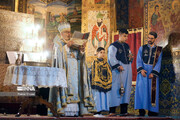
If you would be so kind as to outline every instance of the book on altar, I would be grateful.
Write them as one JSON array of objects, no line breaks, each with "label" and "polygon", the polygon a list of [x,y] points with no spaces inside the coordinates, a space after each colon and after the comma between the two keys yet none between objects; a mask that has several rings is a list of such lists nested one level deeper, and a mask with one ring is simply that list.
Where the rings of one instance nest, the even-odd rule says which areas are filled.
[{"label": "book on altar", "polygon": [[77,47],[81,46],[88,41],[88,39],[90,32],[86,33],[83,33],[76,31],[73,33],[72,39],[71,37],[72,42],[73,40],[74,42],[73,46]]}]

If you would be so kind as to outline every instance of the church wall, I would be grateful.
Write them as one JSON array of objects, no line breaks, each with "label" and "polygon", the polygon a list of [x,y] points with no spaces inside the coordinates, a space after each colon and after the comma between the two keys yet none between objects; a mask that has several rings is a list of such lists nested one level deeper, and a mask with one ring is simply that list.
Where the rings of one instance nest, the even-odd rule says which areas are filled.
[{"label": "church wall", "polygon": [[19,51],[24,40],[27,39],[27,36],[31,37],[33,36],[29,36],[29,35],[26,30],[26,27],[34,23],[34,17],[31,15],[26,14],[18,13],[13,12],[4,10],[0,10],[0,34],[0,63],[6,63],[8,62],[6,56],[6,51]]},{"label": "church wall", "polygon": [[116,0],[116,19],[117,29],[124,28],[128,29],[137,28],[143,27],[144,15],[143,13],[144,9],[144,0]]},{"label": "church wall", "polygon": [[46,1],[38,1],[28,0],[27,9],[27,13],[29,14],[33,14],[34,16],[34,23],[35,25],[39,25],[41,29],[40,30],[38,34],[39,35],[38,38],[41,39],[43,38],[44,39],[46,44],[44,46],[44,51],[49,51],[48,62],[51,63],[51,57],[50,55],[52,50],[53,44],[53,40],[56,35],[58,32],[57,27],[60,22],[68,21],[67,20],[67,8],[65,3],[61,2],[57,2],[52,0],[48,2]]},{"label": "church wall", "polygon": [[143,15],[144,9],[144,0],[129,0],[128,9],[129,13],[128,11],[129,22],[128,26],[130,27],[128,27],[129,29],[134,28],[138,28],[143,27],[144,13]]},{"label": "church wall", "polygon": [[[17,86],[13,85],[9,86],[5,86],[3,85],[4,79],[6,73],[7,67],[11,64],[6,64],[4,63],[8,63],[7,54],[6,56],[6,51],[19,51],[24,40],[26,40],[28,35],[30,37],[26,29],[29,25],[30,24],[34,23],[34,19],[33,15],[26,14],[22,13],[17,13],[10,11],[4,10],[0,10],[0,53],[0,72],[1,70],[0,77],[0,92],[17,92]],[[9,113],[16,112],[19,108],[20,103],[24,100],[26,100],[27,97],[11,96],[1,96],[0,99],[0,108],[6,108]],[[0,94],[3,95],[3,93]],[[13,105],[13,109],[12,107]]]},{"label": "church wall", "polygon": [[0,2],[0,9],[9,10],[10,11],[14,11],[15,9],[15,0],[6,0],[2,1],[2,0]]},{"label": "church wall", "polygon": [[[144,27],[144,43],[147,43],[147,36],[149,31],[154,30],[158,31],[159,38],[158,43],[164,47],[163,51],[165,55],[163,56],[161,73],[160,80],[160,115],[166,115],[179,116],[180,106],[180,94],[179,96],[180,90],[180,73],[179,58],[180,60],[179,46],[179,37],[178,39],[180,28],[180,1],[178,0],[164,1],[166,0],[128,0],[128,7],[125,12],[129,14],[125,16],[127,20],[126,28],[131,28]],[[100,3],[96,0],[82,0],[82,7],[76,7],[76,9],[81,11],[74,11],[75,15],[77,13],[78,17],[82,10],[82,14],[81,18],[77,17],[78,21],[81,20],[80,27],[74,27],[84,33],[86,32],[90,32],[90,38],[87,45],[86,50],[87,60],[89,67],[94,58],[95,52],[95,48],[92,44],[92,27],[96,24],[97,20],[96,15],[100,12],[104,14],[103,23],[107,26],[108,30],[108,43],[106,47],[105,45],[106,51],[111,41],[111,35],[112,31],[116,31],[119,27],[116,26],[116,18],[115,13],[118,12],[114,9],[115,7],[115,0],[100,0]],[[43,27],[46,33],[42,32],[41,36],[47,36],[47,41],[46,45],[51,49],[53,44],[52,41],[54,37],[58,32],[57,29],[58,22],[53,22],[53,17],[57,17],[57,20],[60,22],[68,20],[67,16],[69,11],[60,12],[62,13],[45,12],[38,8],[34,5],[30,5],[26,8],[27,0],[19,0],[19,12],[26,12],[29,14],[33,14],[36,19],[30,22],[40,23]],[[7,22],[0,25],[1,34],[0,41],[0,63],[6,63],[6,56],[5,51],[10,50],[19,50],[19,46],[23,38],[19,38],[19,36],[17,33],[7,32],[8,31],[16,30],[20,30],[19,27],[21,27],[16,20],[25,21],[27,20],[23,18],[18,16],[18,13],[13,13],[13,17],[0,11],[0,22]],[[138,114],[138,110],[134,110],[134,101],[135,87],[137,86],[132,86],[131,98],[129,108],[129,112]],[[156,20],[152,17],[155,11],[155,5],[159,5],[159,16],[161,16],[161,20]],[[169,38],[170,33],[175,34],[173,47],[171,46],[170,41],[174,38]],[[7,10],[15,10],[15,8],[12,8],[12,4],[6,7]],[[167,57],[167,51],[173,55],[171,57]],[[161,27],[155,27],[157,23]],[[7,17],[13,18],[13,22],[9,18]],[[153,18],[155,22],[151,22]],[[50,3],[45,3],[45,5],[49,4]],[[174,51],[172,48],[175,48]],[[73,18],[73,16],[69,18]],[[54,0],[50,1],[53,2]],[[9,26],[6,25],[9,24]]]},{"label": "church wall", "polygon": [[144,9],[144,33],[145,43],[147,43],[147,36],[149,31],[155,31],[158,33],[157,44],[163,46],[164,48],[166,44],[167,45],[168,38],[171,32],[176,32],[180,31],[180,21],[179,23],[180,17],[180,8],[179,10],[180,5],[180,1],[178,0],[173,0],[169,1],[161,0],[162,1],[156,0],[145,0]]},{"label": "church wall", "polygon": [[45,38],[46,40],[46,45],[44,46],[44,50],[49,51],[48,61],[47,62],[51,63],[51,53],[53,45],[53,40],[55,36],[59,33],[57,29],[59,24],[62,22],[68,22],[71,24],[71,28],[72,34],[75,30],[77,31],[81,31],[81,0],[70,0],[69,2],[65,1],[52,0],[44,1],[38,1],[28,0],[27,11],[28,14],[33,14],[35,19],[35,24],[39,24],[41,26],[41,30],[39,33],[39,38]]},{"label": "church wall", "polygon": [[116,19],[117,23],[116,21],[117,29],[125,28],[128,29],[129,27],[129,11],[128,7],[130,3],[129,0],[115,0],[116,4]]}]

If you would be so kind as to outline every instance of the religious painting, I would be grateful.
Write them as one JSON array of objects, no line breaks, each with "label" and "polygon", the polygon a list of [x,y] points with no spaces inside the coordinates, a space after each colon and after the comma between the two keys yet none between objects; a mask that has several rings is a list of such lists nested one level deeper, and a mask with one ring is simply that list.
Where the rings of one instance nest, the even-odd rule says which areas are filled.
[{"label": "religious painting", "polygon": [[47,11],[46,11],[48,14],[47,18],[48,16],[47,24],[48,22],[47,26],[47,29],[56,29],[58,25],[62,22],[67,22],[67,4],[64,3],[60,1],[57,1],[53,2],[47,5]]},{"label": "religious painting", "polygon": [[70,22],[71,28],[72,33],[75,31],[81,31],[81,14],[82,10],[81,9],[82,1],[80,0],[73,0],[72,2],[68,4],[67,11],[67,17],[69,24]]},{"label": "religious painting", "polygon": [[152,1],[147,1],[145,4],[145,44],[147,41],[147,36],[149,31],[153,31],[157,32],[158,36],[156,43],[156,44],[164,47],[167,43],[168,36],[171,32],[175,31],[179,31],[180,29],[180,11],[179,6],[180,8],[180,2],[179,0],[165,1],[154,0]]},{"label": "religious painting", "polygon": [[34,6],[30,4],[28,4],[27,7],[27,14],[34,14],[35,10]]},{"label": "religious painting", "polygon": [[46,37],[46,48],[45,50],[51,51],[53,46],[53,40],[55,36],[59,33],[57,29],[59,24],[62,22],[68,22],[71,24],[72,32],[75,30],[77,31],[81,31],[81,0],[74,0],[68,3],[68,4],[62,1],[57,0],[53,0],[49,2],[40,0],[30,0],[28,3],[28,7],[27,12],[30,14],[34,14],[35,18],[35,24],[37,24],[41,26],[41,32],[39,32],[39,37],[47,36]]},{"label": "religious painting", "polygon": [[[46,44],[44,44],[43,49],[44,47],[44,51],[51,51],[53,47],[53,40],[55,36],[58,32],[57,27],[61,22],[67,22],[67,4],[63,2],[59,1],[54,1],[47,3],[46,1],[34,0],[30,0],[28,3],[27,12],[30,14],[34,14],[35,22],[34,21],[35,25],[41,26],[40,27],[40,29],[38,33],[38,38],[40,39],[44,39]],[[51,56],[50,55],[48,59],[50,60],[52,58],[50,58]]]},{"label": "religious painting", "polygon": [[[109,46],[112,41],[111,38],[112,31],[116,31],[116,20],[115,9],[114,4],[115,6],[115,0],[105,0],[105,4],[95,4],[95,1],[93,0],[82,0],[82,13],[81,28],[81,32],[84,33],[90,32],[90,33],[86,47],[85,54],[86,52],[86,62],[89,68],[91,67],[92,63],[96,57],[96,50],[98,46],[104,46],[105,46],[106,52],[107,53],[108,46]],[[92,28],[96,26],[98,29],[97,20],[98,17],[102,18],[102,22],[103,23],[99,23],[100,26],[105,25],[104,29],[105,30],[101,29],[102,32],[98,31]],[[94,31],[97,31],[97,37],[100,35],[101,35],[101,37],[104,35],[103,39],[101,38],[97,38],[95,37],[96,35]],[[106,40],[109,42],[104,42],[105,44],[103,45],[102,44],[100,45],[100,43],[103,43],[102,41],[104,41]],[[99,45],[97,43],[97,39],[99,40]],[[106,26],[107,28],[107,32],[105,32],[106,30]],[[104,39],[107,37],[109,39]],[[99,20],[100,22],[101,20],[101,19]],[[93,32],[91,31],[94,30]],[[99,16],[98,14],[99,12]],[[111,18],[110,16],[111,14]],[[94,37],[94,39],[92,38]]]},{"label": "religious painting", "polygon": [[143,15],[144,9],[144,0],[129,0],[129,4],[128,8],[129,14],[129,28],[138,28],[143,27],[143,19],[144,13]]},{"label": "religious painting", "polygon": [[88,48],[87,47],[88,52],[87,55],[89,56],[93,56],[97,53],[95,52],[98,47],[105,47],[103,48],[107,49],[110,43],[110,32],[109,34],[110,28],[110,19],[108,17],[108,12],[106,11],[89,11],[88,14],[88,31],[90,31],[90,35],[88,45],[87,44]]},{"label": "religious painting", "polygon": [[129,25],[128,21],[129,23],[128,12],[128,8],[129,0],[116,0],[116,19],[117,23],[116,21],[117,27],[117,29],[125,28],[128,29],[128,23]]},{"label": "religious painting", "polygon": [[11,11],[15,11],[15,0],[0,0],[0,9],[8,10]]},{"label": "religious painting", "polygon": [[164,24],[163,26],[163,21],[162,17],[161,17],[163,13],[160,12],[160,7],[161,7],[158,3],[153,6],[154,7],[153,10],[154,10],[153,15],[152,13],[150,20],[151,18],[150,23],[150,31],[156,31],[158,35],[157,42],[157,43],[164,42],[162,40],[164,39],[165,31]]},{"label": "religious painting", "polygon": [[105,0],[94,0],[94,3],[97,4],[105,4]]}]

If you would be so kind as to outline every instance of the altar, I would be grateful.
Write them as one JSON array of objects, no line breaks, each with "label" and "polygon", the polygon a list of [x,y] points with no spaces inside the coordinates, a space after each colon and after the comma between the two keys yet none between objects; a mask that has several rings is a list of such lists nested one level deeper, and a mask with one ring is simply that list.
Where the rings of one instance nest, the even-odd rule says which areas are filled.
[{"label": "altar", "polygon": [[[8,66],[4,81],[4,85],[12,85],[22,86],[33,87],[33,86],[37,88],[42,87],[67,87],[67,83],[65,70],[60,68],[48,67],[30,66],[26,66],[22,65],[18,66],[14,65]],[[37,96],[33,96],[28,100],[23,102],[21,108],[20,107],[18,114],[15,116],[19,117],[23,112],[26,107],[30,107],[35,104],[45,104],[51,111],[54,115],[55,116],[57,116],[57,113],[51,103],[48,102]]]}]

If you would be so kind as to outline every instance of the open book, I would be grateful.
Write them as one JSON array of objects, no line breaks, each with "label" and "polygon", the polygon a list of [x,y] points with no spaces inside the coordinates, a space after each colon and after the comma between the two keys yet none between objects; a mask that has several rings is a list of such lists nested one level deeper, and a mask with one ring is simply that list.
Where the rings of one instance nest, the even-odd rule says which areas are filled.
[{"label": "open book", "polygon": [[78,47],[82,45],[89,40],[88,39],[90,33],[89,32],[87,33],[83,33],[76,31],[73,33],[73,35],[71,39],[73,42],[74,40],[74,45],[72,46]]}]

